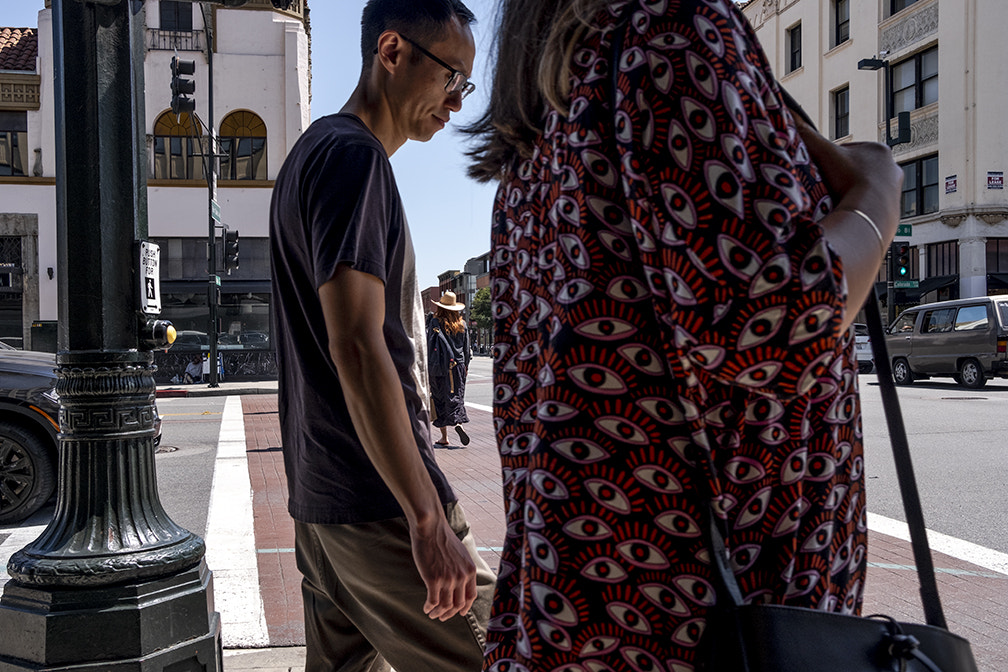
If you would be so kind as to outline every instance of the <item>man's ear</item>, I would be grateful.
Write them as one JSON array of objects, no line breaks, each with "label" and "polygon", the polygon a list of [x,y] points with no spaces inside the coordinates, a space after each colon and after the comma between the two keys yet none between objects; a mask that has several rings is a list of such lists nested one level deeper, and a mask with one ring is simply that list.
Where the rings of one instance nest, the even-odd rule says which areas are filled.
[{"label": "man's ear", "polygon": [[377,62],[388,71],[393,72],[401,63],[404,56],[403,51],[405,42],[397,32],[392,30],[387,30],[381,34],[378,40],[377,53]]}]

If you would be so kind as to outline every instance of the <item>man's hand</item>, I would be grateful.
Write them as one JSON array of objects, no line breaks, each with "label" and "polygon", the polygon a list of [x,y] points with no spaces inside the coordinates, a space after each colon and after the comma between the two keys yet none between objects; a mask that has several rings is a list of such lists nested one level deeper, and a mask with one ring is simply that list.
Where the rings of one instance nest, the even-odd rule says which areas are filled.
[{"label": "man's hand", "polygon": [[458,614],[466,614],[476,598],[476,567],[462,543],[453,532],[445,518],[441,517],[429,532],[424,532],[411,526],[410,533],[414,560],[428,591],[423,610],[430,618],[445,621]]}]

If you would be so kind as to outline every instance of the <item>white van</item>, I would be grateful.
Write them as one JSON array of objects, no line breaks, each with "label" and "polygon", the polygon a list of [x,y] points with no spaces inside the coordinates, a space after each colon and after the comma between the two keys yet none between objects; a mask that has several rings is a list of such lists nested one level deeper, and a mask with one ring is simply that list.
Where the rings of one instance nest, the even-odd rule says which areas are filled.
[{"label": "white van", "polygon": [[887,330],[886,342],[896,384],[903,385],[931,377],[952,377],[961,385],[968,388],[981,388],[992,377],[1008,378],[1008,295],[928,303],[903,311]]}]

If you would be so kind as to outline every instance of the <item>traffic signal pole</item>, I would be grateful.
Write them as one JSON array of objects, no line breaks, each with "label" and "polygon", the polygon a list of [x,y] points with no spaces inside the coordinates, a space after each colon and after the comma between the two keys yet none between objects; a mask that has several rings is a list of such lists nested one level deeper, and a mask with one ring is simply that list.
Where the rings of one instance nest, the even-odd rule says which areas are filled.
[{"label": "traffic signal pole", "polygon": [[208,66],[207,121],[208,144],[207,153],[208,211],[208,303],[209,312],[208,329],[209,388],[219,388],[218,347],[218,304],[220,293],[220,277],[218,273],[216,247],[216,231],[219,215],[217,208],[217,151],[214,127],[214,118],[213,35],[206,5],[200,5],[206,39],[206,53]]}]

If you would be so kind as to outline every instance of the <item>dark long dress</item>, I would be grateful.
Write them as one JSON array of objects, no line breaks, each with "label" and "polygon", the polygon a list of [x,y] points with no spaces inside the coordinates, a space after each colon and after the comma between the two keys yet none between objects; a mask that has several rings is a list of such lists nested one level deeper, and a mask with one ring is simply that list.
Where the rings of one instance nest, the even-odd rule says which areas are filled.
[{"label": "dark long dress", "polygon": [[[852,613],[860,611],[867,560],[861,422],[852,332],[839,331],[846,291],[843,269],[816,221],[831,207],[826,191],[779,97],[772,73],[745,19],[730,0],[616,1],[574,51],[570,115],[550,114],[530,160],[511,166],[498,192],[493,221],[491,290],[494,298],[494,421],[502,463],[507,528],[489,631],[485,671],[693,671],[714,595],[712,571],[701,530],[709,508],[718,513],[741,590],[748,599]],[[619,16],[627,16],[617,74],[607,72]]]},{"label": "dark long dress", "polygon": [[449,427],[469,422],[464,403],[466,378],[470,355],[468,330],[464,327],[461,332],[453,333],[446,330],[438,318],[434,316],[428,326],[428,369],[434,413],[433,426],[438,427]]}]

